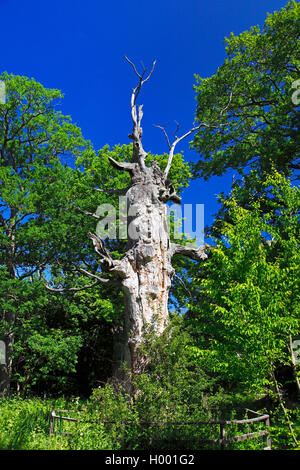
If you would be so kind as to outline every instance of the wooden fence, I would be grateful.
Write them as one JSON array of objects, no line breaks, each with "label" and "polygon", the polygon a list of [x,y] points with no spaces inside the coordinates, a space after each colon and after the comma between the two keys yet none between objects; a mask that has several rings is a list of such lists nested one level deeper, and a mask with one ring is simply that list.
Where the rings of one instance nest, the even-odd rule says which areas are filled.
[{"label": "wooden fence", "polygon": [[[262,450],[271,450],[270,425],[270,416],[267,414],[260,415],[252,410],[247,409],[245,410],[257,415],[256,417],[247,419],[226,421],[192,422],[148,422],[142,421],[140,425],[159,425],[157,426],[170,425],[178,426],[187,425],[194,425],[198,426],[209,425],[215,425],[219,426],[219,438],[215,439],[199,439],[198,444],[212,444],[219,445],[221,450],[225,450],[230,443],[266,436],[266,446]],[[61,413],[73,413],[73,410],[52,410],[50,420],[50,435],[58,434],[62,435],[73,436],[69,433],[62,432],[62,421],[81,423],[87,421],[81,421],[77,419],[66,416],[62,416]],[[259,422],[264,422],[267,429],[231,437],[227,436],[226,427],[234,424],[238,425],[254,423],[258,423]],[[102,424],[114,424],[118,421],[101,421]],[[122,424],[131,424],[131,421],[126,421]],[[56,431],[56,421],[59,421],[58,428]]]}]

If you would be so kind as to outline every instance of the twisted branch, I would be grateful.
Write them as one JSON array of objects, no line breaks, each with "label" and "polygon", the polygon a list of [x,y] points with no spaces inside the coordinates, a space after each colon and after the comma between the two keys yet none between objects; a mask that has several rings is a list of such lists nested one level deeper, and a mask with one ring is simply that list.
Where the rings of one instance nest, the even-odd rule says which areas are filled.
[{"label": "twisted branch", "polygon": [[134,141],[134,145],[132,161],[139,163],[141,167],[144,167],[144,163],[146,155],[147,155],[142,146],[141,140],[142,134],[141,121],[143,116],[142,105],[139,106],[137,111],[136,105],[136,101],[142,86],[145,83],[149,80],[154,70],[155,65],[156,61],[153,62],[152,67],[150,72],[146,78],[144,78],[146,71],[144,65],[142,75],[138,72],[133,62],[126,56],[124,56],[127,61],[132,67],[135,73],[139,79],[138,85],[134,88],[131,97],[131,113],[133,124],[133,133],[128,135],[129,138]]}]

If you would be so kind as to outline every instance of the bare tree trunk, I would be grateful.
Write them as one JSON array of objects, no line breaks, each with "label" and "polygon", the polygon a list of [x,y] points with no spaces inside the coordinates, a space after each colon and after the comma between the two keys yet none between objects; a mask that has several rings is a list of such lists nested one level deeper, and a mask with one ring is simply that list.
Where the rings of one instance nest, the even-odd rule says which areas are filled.
[{"label": "bare tree trunk", "polygon": [[166,205],[159,200],[159,192],[162,186],[161,182],[162,174],[154,161],[151,167],[144,169],[139,176],[140,181],[132,186],[127,193],[128,211],[129,217],[128,231],[129,247],[122,261],[122,265],[125,275],[122,281],[122,288],[125,299],[125,340],[123,356],[133,373],[141,372],[144,365],[143,359],[138,353],[138,346],[143,340],[144,335],[151,327],[158,335],[164,330],[168,323],[168,299],[173,273],[171,262],[171,247],[167,224]]},{"label": "bare tree trunk", "polygon": [[[12,355],[14,340],[14,333],[13,328],[15,320],[15,313],[12,311],[5,311],[3,314],[3,321],[5,322],[6,326],[3,337],[5,348],[5,359],[4,363],[0,364],[0,396],[8,396],[10,392],[10,386],[12,370]],[[7,249],[7,267],[10,279],[16,279],[15,258],[15,244],[14,221],[17,212],[15,208],[11,208],[11,223],[9,227],[7,224],[7,234],[10,240],[10,244]],[[14,293],[6,293],[13,298],[14,298]]]},{"label": "bare tree trunk", "polygon": [[0,364],[0,396],[8,396],[10,392],[10,385],[12,370],[12,353],[14,341],[14,336],[13,327],[15,319],[15,316],[13,312],[6,312],[4,315],[4,320],[7,325],[6,330],[4,334],[5,354],[5,362],[2,364]]},{"label": "bare tree trunk", "polygon": [[291,361],[292,368],[295,381],[297,388],[298,394],[300,397],[300,386],[299,373],[297,369],[297,362],[294,351],[293,346],[293,338],[291,334],[289,337],[289,344],[288,348],[290,353]]},{"label": "bare tree trunk", "polygon": [[285,406],[281,391],[275,375],[274,368],[273,364],[271,362],[271,367],[272,367],[271,371],[271,375],[274,382],[277,398],[278,396],[279,403],[282,410],[284,414],[285,419],[292,438],[295,444],[295,445],[299,445],[292,423],[289,417],[288,412]]},{"label": "bare tree trunk", "polygon": [[125,362],[133,374],[139,373],[143,370],[146,359],[139,351],[139,346],[143,341],[149,328],[157,334],[161,334],[167,326],[169,320],[168,311],[168,301],[172,278],[174,271],[171,263],[173,255],[177,253],[186,255],[198,260],[207,258],[203,248],[195,248],[171,244],[168,227],[166,202],[170,200],[179,203],[180,200],[168,178],[168,172],[172,162],[175,146],[179,141],[201,126],[195,127],[171,144],[167,138],[170,152],[166,169],[162,172],[156,161],[152,161],[150,166],[145,166],[145,158],[147,154],[144,150],[141,142],[142,132],[141,124],[142,114],[142,106],[136,107],[136,99],[142,86],[151,76],[155,63],[148,77],[144,80],[144,72],[140,75],[133,64],[127,59],[133,67],[139,78],[139,84],[133,91],[131,99],[131,111],[133,123],[133,132],[129,136],[133,141],[133,152],[131,162],[119,162],[110,158],[111,164],[119,170],[129,172],[131,176],[131,184],[126,193],[128,221],[127,231],[128,235],[128,247],[123,259],[116,261],[112,259],[100,239],[95,235],[89,234],[103,267],[108,272],[120,278],[125,300],[125,327],[121,361]]}]

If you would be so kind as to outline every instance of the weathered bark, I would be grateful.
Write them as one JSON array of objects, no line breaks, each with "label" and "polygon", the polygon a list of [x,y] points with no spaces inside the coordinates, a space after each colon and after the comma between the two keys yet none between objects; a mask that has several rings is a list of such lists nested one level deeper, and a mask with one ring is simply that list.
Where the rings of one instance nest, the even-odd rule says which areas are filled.
[{"label": "weathered bark", "polygon": [[289,416],[288,411],[285,406],[284,401],[282,397],[282,393],[275,375],[275,369],[274,364],[269,361],[269,362],[271,366],[271,376],[273,380],[275,387],[276,394],[279,401],[280,406],[282,410],[291,436],[294,442],[298,447],[299,443],[297,439],[296,434],[294,430],[292,421],[291,421]]},{"label": "weathered bark", "polygon": [[291,361],[292,368],[293,374],[297,388],[298,394],[300,398],[300,382],[297,367],[297,362],[294,351],[293,346],[293,338],[291,334],[289,337],[289,344],[288,348],[290,353]]},{"label": "weathered bark", "polygon": [[[172,162],[175,146],[182,139],[198,128],[194,128],[183,136],[176,139],[174,143],[169,145],[169,157],[166,169],[162,172],[156,161],[152,161],[150,166],[145,166],[145,158],[147,154],[142,147],[142,133],[141,123],[142,115],[142,106],[136,107],[136,100],[142,85],[150,78],[154,65],[148,77],[144,79],[144,73],[140,75],[133,64],[127,59],[133,67],[139,78],[139,84],[133,91],[131,99],[131,111],[133,123],[133,132],[129,136],[133,141],[133,152],[131,162],[118,162],[111,158],[111,162],[118,170],[130,172],[131,178],[131,184],[126,193],[128,221],[127,231],[128,235],[128,244],[126,253],[121,260],[115,261],[111,258],[100,239],[93,234],[89,234],[104,269],[110,273],[120,278],[125,300],[125,330],[123,334],[123,345],[120,349],[121,340],[118,336],[118,350],[121,355],[120,362],[125,362],[134,374],[142,372],[146,360],[139,352],[139,345],[144,341],[145,333],[150,329],[159,335],[163,332],[169,322],[168,307],[169,292],[174,271],[171,263],[173,254],[183,254],[198,260],[206,259],[206,255],[203,250],[179,245],[171,243],[167,220],[167,201],[171,200],[179,203],[180,199],[176,193],[172,184],[168,179],[168,172]],[[117,368],[116,375],[120,374]]]},{"label": "weathered bark", "polygon": [[[12,371],[12,354],[14,342],[14,331],[13,329],[15,321],[15,313],[10,310],[3,312],[3,320],[6,326],[2,340],[4,341],[5,349],[5,363],[0,364],[0,396],[8,396],[10,392],[10,386]],[[6,232],[10,242],[7,248],[7,268],[10,279],[16,279],[15,258],[15,219],[17,212],[15,208],[11,208],[11,225],[6,224]],[[6,294],[16,300],[13,293],[6,292],[8,293]]]},{"label": "weathered bark", "polygon": [[5,346],[5,363],[0,365],[0,396],[8,396],[10,391],[10,385],[12,370],[12,353],[14,341],[14,336],[13,327],[15,319],[15,316],[13,312],[4,312],[4,321],[6,322],[7,326],[5,333],[3,338]]}]

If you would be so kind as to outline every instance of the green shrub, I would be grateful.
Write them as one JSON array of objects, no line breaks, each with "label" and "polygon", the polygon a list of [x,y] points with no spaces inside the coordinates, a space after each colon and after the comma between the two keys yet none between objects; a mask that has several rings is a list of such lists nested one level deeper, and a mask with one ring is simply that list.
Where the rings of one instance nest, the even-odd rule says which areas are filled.
[{"label": "green shrub", "polygon": [[[245,406],[245,397],[231,393],[225,394],[215,375],[203,370],[203,359],[199,360],[191,338],[184,328],[181,318],[175,318],[162,336],[158,337],[149,333],[143,347],[143,354],[149,358],[143,372],[133,377],[127,370],[134,393],[130,395],[125,387],[111,383],[95,389],[88,400],[83,401],[76,397],[67,401],[63,398],[58,399],[20,398],[0,399],[0,449],[90,450],[147,449],[189,450],[198,449],[219,449],[219,445],[205,444],[198,442],[202,439],[219,439],[219,426],[208,424],[194,424],[200,422],[218,421],[222,419],[230,420],[248,418],[244,413],[232,411],[240,406]],[[281,409],[276,407],[271,413],[271,436],[273,449],[286,449],[295,448]],[[265,422],[248,424],[233,424],[226,426],[226,437],[232,437],[265,429]],[[77,418],[77,422],[61,421],[57,420],[53,435],[49,436],[50,416],[52,409],[72,410],[72,414],[62,413]],[[266,437],[228,444],[227,449],[261,449],[265,447]],[[300,414],[299,409],[288,410],[294,429],[300,435]],[[232,410],[227,413],[221,412],[223,405]],[[262,414],[269,411],[260,409]]]}]

